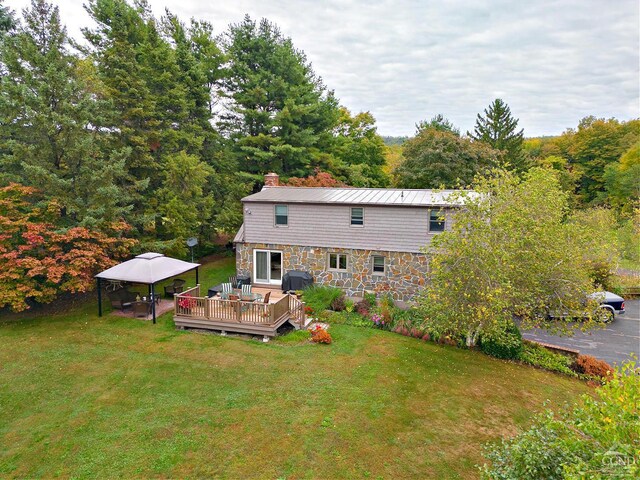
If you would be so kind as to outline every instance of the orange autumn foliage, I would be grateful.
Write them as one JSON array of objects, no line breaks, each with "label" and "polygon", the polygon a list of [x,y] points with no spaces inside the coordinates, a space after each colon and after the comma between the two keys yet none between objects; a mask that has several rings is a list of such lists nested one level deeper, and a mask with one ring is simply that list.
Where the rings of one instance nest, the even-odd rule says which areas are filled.
[{"label": "orange autumn foliage", "polygon": [[575,361],[575,370],[579,373],[591,376],[595,376],[604,379],[609,378],[613,373],[613,368],[606,362],[589,355],[584,355],[580,354]]},{"label": "orange autumn foliage", "polygon": [[332,342],[332,338],[330,334],[325,330],[321,328],[317,328],[311,331],[311,339],[314,343],[318,343],[331,344]]},{"label": "orange autumn foliage", "polygon": [[63,292],[75,293],[89,291],[93,286],[95,273],[114,265],[128,254],[135,241],[122,236],[129,227],[122,221],[109,226],[114,236],[82,227],[60,228],[55,223],[60,220],[60,207],[53,201],[42,201],[35,189],[13,183],[0,189],[0,276],[0,308],[8,306],[16,312],[28,309],[30,300],[42,303],[50,302]]},{"label": "orange autumn foliage", "polygon": [[285,185],[285,186],[300,187],[344,187],[346,184],[336,179],[329,173],[321,171],[318,167],[315,170],[315,175],[311,175],[303,178],[291,177]]}]

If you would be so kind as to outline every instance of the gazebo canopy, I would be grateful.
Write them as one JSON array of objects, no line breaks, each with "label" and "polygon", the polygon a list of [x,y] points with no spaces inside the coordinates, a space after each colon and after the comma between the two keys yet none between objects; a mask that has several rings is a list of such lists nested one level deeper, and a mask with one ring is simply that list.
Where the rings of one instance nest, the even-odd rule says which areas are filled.
[{"label": "gazebo canopy", "polygon": [[112,280],[146,284],[152,285],[158,282],[172,277],[198,268],[200,264],[187,262],[169,257],[167,257],[159,253],[147,252],[132,259],[119,264],[104,271],[96,275],[96,278],[108,280]]}]

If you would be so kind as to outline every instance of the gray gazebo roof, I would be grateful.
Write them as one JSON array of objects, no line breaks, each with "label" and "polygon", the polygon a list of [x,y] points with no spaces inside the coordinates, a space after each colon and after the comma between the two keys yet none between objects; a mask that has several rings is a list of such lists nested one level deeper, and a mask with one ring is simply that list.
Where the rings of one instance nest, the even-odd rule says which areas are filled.
[{"label": "gray gazebo roof", "polygon": [[198,268],[200,264],[187,262],[169,257],[167,257],[159,253],[147,252],[132,259],[119,264],[104,271],[96,275],[96,278],[146,284],[153,284],[166,279],[189,271]]}]

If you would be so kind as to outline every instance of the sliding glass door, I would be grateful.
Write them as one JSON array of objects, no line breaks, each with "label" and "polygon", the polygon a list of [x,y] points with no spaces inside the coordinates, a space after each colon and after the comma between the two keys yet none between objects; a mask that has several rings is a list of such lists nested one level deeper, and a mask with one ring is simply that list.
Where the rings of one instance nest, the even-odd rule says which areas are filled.
[{"label": "sliding glass door", "polygon": [[282,252],[278,251],[264,250],[254,250],[254,283],[275,284],[280,284],[282,280]]}]

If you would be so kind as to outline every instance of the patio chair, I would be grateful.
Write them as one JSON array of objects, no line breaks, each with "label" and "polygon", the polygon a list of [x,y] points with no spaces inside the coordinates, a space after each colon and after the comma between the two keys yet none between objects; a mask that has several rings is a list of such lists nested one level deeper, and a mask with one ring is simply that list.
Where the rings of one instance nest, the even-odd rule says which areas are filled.
[{"label": "patio chair", "polygon": [[137,294],[124,289],[114,291],[108,291],[107,294],[112,306],[112,308],[116,308],[122,310],[132,305],[132,302],[136,301]]},{"label": "patio chair", "polygon": [[169,296],[173,297],[176,294],[180,293],[184,290],[184,286],[186,282],[184,279],[175,278],[172,283],[164,287],[165,296]]},{"label": "patio chair", "polygon": [[252,291],[252,285],[248,284],[243,284],[241,288],[242,288],[242,291],[241,292],[243,297],[246,297],[251,295]]},{"label": "patio chair", "polygon": [[269,290],[264,296],[263,302],[264,304],[268,304],[269,302],[269,300],[271,293]]},{"label": "patio chair", "polygon": [[228,280],[228,281],[232,286],[232,288],[237,288],[238,284],[237,276],[230,276]]},{"label": "patio chair", "polygon": [[220,292],[224,295],[229,295],[233,293],[233,284],[231,283],[223,283],[222,286],[222,292]]},{"label": "patio chair", "polygon": [[144,301],[136,301],[132,303],[133,309],[133,314],[135,318],[140,316],[144,316],[146,319],[151,312],[151,303]]}]

